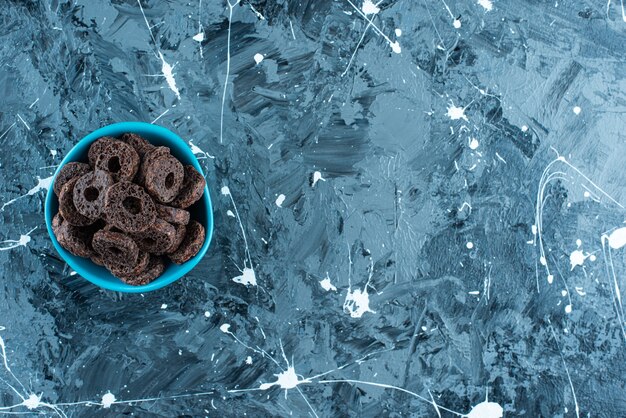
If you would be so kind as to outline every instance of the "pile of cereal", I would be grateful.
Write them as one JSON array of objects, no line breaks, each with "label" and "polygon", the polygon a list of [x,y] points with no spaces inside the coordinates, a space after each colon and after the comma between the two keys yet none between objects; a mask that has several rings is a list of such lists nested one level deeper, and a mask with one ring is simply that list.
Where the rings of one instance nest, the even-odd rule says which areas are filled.
[{"label": "pile of cereal", "polygon": [[153,145],[138,135],[129,133],[118,138],[104,137],[94,142],[89,149],[88,156],[89,163],[71,162],[63,166],[55,179],[53,190],[59,201],[59,211],[53,218],[52,229],[60,245],[74,255],[91,259],[94,263],[106,267],[114,276],[131,285],[141,285],[149,283],[161,275],[165,268],[163,256],[178,264],[185,263],[198,253],[205,240],[205,230],[201,224],[191,218],[187,209],[202,197],[205,185],[205,178],[191,165],[184,165],[171,155],[168,147]]}]

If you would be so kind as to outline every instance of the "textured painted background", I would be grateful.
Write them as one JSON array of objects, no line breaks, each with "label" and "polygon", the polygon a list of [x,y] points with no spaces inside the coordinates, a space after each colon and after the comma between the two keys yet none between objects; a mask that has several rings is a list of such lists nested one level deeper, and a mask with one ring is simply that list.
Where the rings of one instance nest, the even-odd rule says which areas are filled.
[{"label": "textured painted background", "polygon": [[[501,407],[505,416],[626,417],[626,339],[622,304],[626,263],[623,236],[626,170],[626,18],[620,1],[410,0],[352,3],[348,0],[206,1],[90,1],[1,1],[0,12],[0,185],[1,189],[0,236],[0,413],[98,417],[130,415],[145,417],[204,416],[445,416],[496,417]],[[124,120],[155,121],[187,139],[204,166],[215,207],[216,235],[207,256],[191,274],[168,288],[141,296],[101,291],[72,272],[54,252],[44,226],[43,201],[56,165],[78,139],[100,126]]]}]

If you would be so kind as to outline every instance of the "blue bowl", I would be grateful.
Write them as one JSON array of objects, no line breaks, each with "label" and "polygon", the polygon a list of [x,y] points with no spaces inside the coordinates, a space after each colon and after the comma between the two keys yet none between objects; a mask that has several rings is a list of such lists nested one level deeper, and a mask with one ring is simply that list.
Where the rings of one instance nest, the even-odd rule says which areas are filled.
[{"label": "blue bowl", "polygon": [[[48,232],[55,248],[67,264],[81,276],[96,285],[109,290],[132,293],[139,293],[151,291],[164,287],[181,278],[196,266],[206,253],[212,237],[213,229],[213,218],[212,207],[208,187],[205,186],[203,197],[188,209],[191,213],[191,218],[199,222],[205,227],[206,235],[205,241],[198,254],[186,263],[179,265],[170,262],[166,264],[163,274],[155,280],[145,285],[133,286],[125,283],[114,276],[105,268],[97,265],[89,259],[72,255],[59,244],[52,230],[52,218],[58,211],[58,199],[51,187],[48,191],[45,203],[45,219]],[[88,149],[95,140],[104,136],[110,136],[117,137],[124,133],[135,133],[143,137],[154,145],[169,147],[172,155],[179,159],[182,163],[191,165],[204,175],[201,166],[185,141],[166,128],[142,122],[122,122],[103,127],[87,135],[74,146],[62,161],[55,174],[55,180],[62,166],[69,162],[87,162]]]}]

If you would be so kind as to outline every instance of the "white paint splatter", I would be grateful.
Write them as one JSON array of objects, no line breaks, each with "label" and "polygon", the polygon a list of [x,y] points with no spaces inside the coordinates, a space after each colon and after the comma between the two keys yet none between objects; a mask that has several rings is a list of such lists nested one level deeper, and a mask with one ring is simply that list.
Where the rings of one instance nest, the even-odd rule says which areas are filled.
[{"label": "white paint splatter", "polygon": [[57,153],[57,150],[53,149],[51,149],[49,150],[51,155],[54,157],[56,157]]},{"label": "white paint splatter", "polygon": [[522,132],[527,132],[529,128],[528,127],[527,125],[523,125],[521,128]]},{"label": "white paint splatter", "polygon": [[259,386],[259,390],[266,390],[276,385],[283,389],[292,389],[300,384],[309,381],[307,380],[299,380],[294,368],[291,364],[286,370],[280,373],[274,375],[278,378],[275,382],[269,383],[264,383]]},{"label": "white paint splatter", "polygon": [[30,127],[26,122],[21,116],[22,115],[17,114],[17,116],[19,119],[24,125],[27,129],[29,131],[30,131]]},{"label": "white paint splatter", "polygon": [[395,30],[395,34],[397,37],[401,37],[402,35],[402,30],[400,28],[396,28]]},{"label": "white paint splatter", "polygon": [[41,395],[31,394],[28,398],[24,400],[22,404],[28,408],[30,410],[36,409],[40,407]]},{"label": "white paint splatter", "polygon": [[170,109],[168,108],[154,119],[151,123],[152,124],[156,123],[156,122],[170,111]]},{"label": "white paint splatter", "polygon": [[575,287],[576,292],[581,296],[585,296],[586,294],[586,292],[584,292],[583,287],[577,287],[579,286]]},{"label": "white paint splatter", "polygon": [[569,257],[570,261],[571,269],[572,270],[577,266],[583,266],[584,262],[586,258],[582,250],[574,250],[576,251],[572,251]]},{"label": "white paint splatter", "polygon": [[469,148],[473,150],[477,149],[479,147],[479,143],[477,139],[472,137],[469,142]]},{"label": "white paint splatter", "polygon": [[471,411],[465,416],[468,418],[503,418],[503,408],[497,403],[485,401],[473,407]]},{"label": "white paint splatter", "polygon": [[193,140],[189,140],[189,145],[191,150],[194,155],[202,155],[206,158],[210,158],[214,160],[215,156],[211,155],[203,150],[193,143]]},{"label": "white paint splatter", "polygon": [[332,284],[327,272],[327,276],[323,280],[319,281],[319,283],[324,290],[327,291],[337,291],[337,288]]},{"label": "white paint splatter", "polygon": [[110,392],[108,392],[102,396],[101,403],[103,408],[107,409],[111,407],[115,402],[117,398]]},{"label": "white paint splatter", "polygon": [[193,40],[199,42],[201,42],[205,40],[204,32],[199,32],[199,33],[194,36],[193,35]]},{"label": "white paint splatter", "polygon": [[576,106],[572,108],[573,112],[577,115],[580,114],[582,109],[578,106]]},{"label": "white paint splatter", "polygon": [[[367,288],[369,287],[373,274],[373,262],[371,262],[370,271],[368,280],[362,290],[358,288],[352,291],[351,287],[350,272],[349,275],[349,286],[343,306],[343,310],[353,318],[361,318],[366,312],[377,313],[369,308],[369,296]],[[349,264],[351,267],[352,263],[351,258]]]},{"label": "white paint splatter", "polygon": [[234,282],[248,286],[249,285],[256,286],[257,284],[256,276],[254,270],[251,268],[245,267],[243,270],[241,275],[237,276],[232,279]]},{"label": "white paint splatter", "polygon": [[159,49],[158,55],[162,63],[162,72],[170,89],[174,92],[178,99],[180,100],[180,93],[177,87],[173,72],[173,68],[170,64],[166,62],[163,55]]},{"label": "white paint splatter", "polygon": [[548,274],[550,275],[547,275],[547,280],[549,284],[552,284],[554,279],[554,276],[552,274]]},{"label": "white paint splatter", "polygon": [[204,314],[205,317],[208,318],[212,315],[211,314],[209,311],[205,311]]},{"label": "white paint splatter", "polygon": [[[374,23],[368,16],[368,13],[365,13],[354,4],[351,0],[346,0],[354,9],[364,20],[368,22],[364,35],[365,33],[370,26],[381,36],[385,39],[395,53],[400,53],[401,49],[400,45],[398,41],[392,42],[390,38],[377,26]],[[371,2],[371,0],[365,0],[363,6],[366,10],[378,13],[380,10],[376,5]]]},{"label": "white paint splatter", "polygon": [[474,246],[473,242],[467,242],[466,244],[466,248],[469,249],[473,249],[474,247]]},{"label": "white paint splatter", "polygon": [[568,314],[572,312],[572,306],[573,305],[569,304],[567,305],[566,305],[564,309],[567,314],[568,312]]},{"label": "white paint splatter", "polygon": [[251,365],[253,364],[252,358],[251,356],[247,356],[246,360],[245,361],[246,364]]},{"label": "white paint splatter", "polygon": [[369,295],[367,291],[367,285],[363,290],[359,289],[351,290],[349,288],[344,303],[343,308],[346,313],[349,313],[352,318],[361,318],[366,312],[377,313],[369,308]]},{"label": "white paint splatter", "polygon": [[220,143],[223,143],[223,123],[224,109],[227,89],[230,73],[230,65],[231,55],[230,50],[231,38],[231,34],[232,18],[234,7],[240,3],[240,0],[238,0],[233,4],[228,0],[229,12],[228,26],[227,35],[227,56],[226,71],[223,90],[222,93],[221,107],[220,120]]},{"label": "white paint splatter", "polygon": [[461,28],[462,24],[460,20],[461,19],[454,19],[453,23],[453,27],[457,29]]},{"label": "white paint splatter", "polygon": [[220,330],[224,333],[230,333],[230,324],[225,323],[220,326]]},{"label": "white paint splatter", "polygon": [[0,247],[0,251],[5,251],[16,248],[22,246],[26,247],[31,240],[30,234],[38,227],[35,227],[28,232],[24,235],[21,235],[19,240],[9,240],[1,241],[0,244],[9,244],[6,246]]},{"label": "white paint splatter", "polygon": [[224,186],[221,188],[221,192],[222,194],[227,196],[231,194],[228,186]]},{"label": "white paint splatter", "polygon": [[162,304],[161,307],[162,311],[163,310],[167,309],[168,305],[166,304]]},{"label": "white paint splatter", "polygon": [[313,174],[313,178],[312,187],[316,187],[315,186],[318,181],[325,181],[327,180],[323,178],[321,172],[317,171],[316,170]]},{"label": "white paint splatter", "polygon": [[231,211],[233,210],[227,210],[227,216],[234,217],[235,217],[235,214]]},{"label": "white paint splatter", "polygon": [[255,61],[257,65],[261,63],[264,59],[264,56],[262,54],[258,53],[257,52],[254,56],[254,61]]},{"label": "white paint splatter", "polygon": [[465,112],[465,108],[455,106],[453,102],[450,102],[450,106],[447,109],[447,114],[446,114],[451,120],[455,120],[464,119],[465,121],[469,121],[468,120],[467,116],[463,113]]},{"label": "white paint splatter", "polygon": [[286,196],[284,194],[280,194],[277,198],[275,202],[275,203],[278,207],[282,207],[283,202],[284,203]]},{"label": "white paint splatter", "polygon": [[609,246],[613,249],[617,249],[621,248],[626,245],[626,227],[622,227],[615,230],[609,235],[608,240]]},{"label": "white paint splatter", "polygon": [[362,5],[361,10],[365,15],[376,14],[380,12],[380,8],[374,3],[370,0],[365,0]]},{"label": "white paint splatter", "polygon": [[43,179],[37,176],[37,181],[38,181],[37,185],[32,188],[25,194],[11,200],[3,204],[0,211],[3,211],[5,207],[14,203],[14,202],[27,196],[31,196],[43,190],[47,191],[51,186],[54,175]]},{"label": "white paint splatter", "polygon": [[477,3],[481,6],[487,11],[491,11],[493,8],[493,4],[491,0],[477,0]]}]

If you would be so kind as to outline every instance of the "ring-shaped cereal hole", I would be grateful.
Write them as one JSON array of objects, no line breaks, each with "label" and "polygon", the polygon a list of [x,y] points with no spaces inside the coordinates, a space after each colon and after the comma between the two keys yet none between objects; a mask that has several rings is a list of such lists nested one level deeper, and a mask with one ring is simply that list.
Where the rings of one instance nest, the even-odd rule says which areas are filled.
[{"label": "ring-shaped cereal hole", "polygon": [[136,215],[140,213],[142,209],[141,201],[138,197],[132,196],[128,196],[122,201],[122,205],[125,210],[129,213],[133,215]]}]

